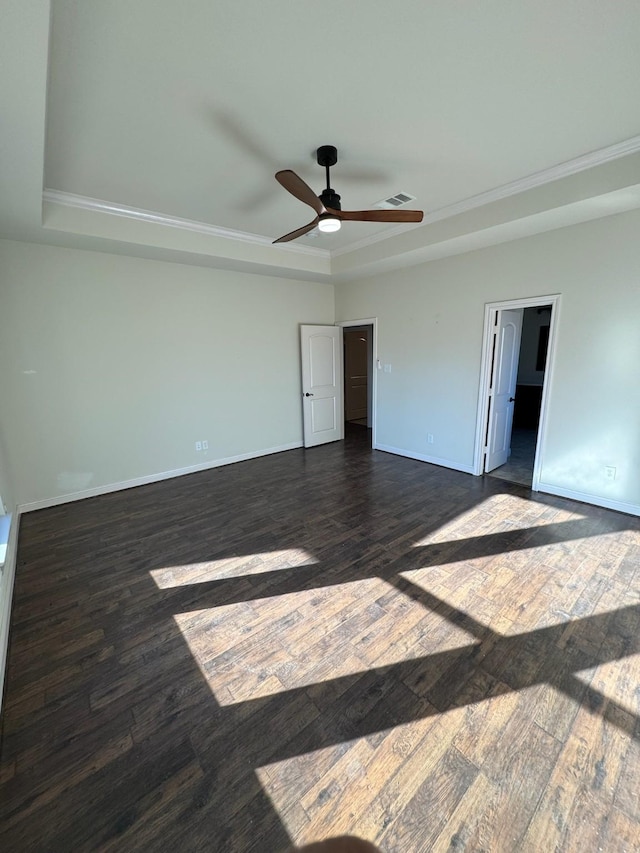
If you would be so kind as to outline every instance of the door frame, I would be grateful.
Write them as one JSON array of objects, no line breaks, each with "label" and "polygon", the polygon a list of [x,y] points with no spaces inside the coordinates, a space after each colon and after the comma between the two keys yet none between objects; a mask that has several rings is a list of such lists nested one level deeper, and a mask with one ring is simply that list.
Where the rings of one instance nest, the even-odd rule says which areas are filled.
[{"label": "door frame", "polygon": [[[359,319],[336,322],[336,325],[345,328],[361,326],[367,325],[372,327],[372,357],[371,374],[368,378],[371,394],[371,417],[372,439],[372,450],[377,448],[376,438],[377,434],[377,387],[378,347],[377,343],[378,339],[377,318]],[[343,365],[343,394],[344,392],[344,363]]]},{"label": "door frame", "polygon": [[489,391],[491,379],[493,350],[492,341],[497,314],[503,310],[551,305],[551,313],[546,365],[544,377],[539,421],[536,444],[531,491],[539,491],[542,452],[546,438],[547,420],[547,406],[554,372],[557,334],[560,312],[561,294],[553,294],[541,296],[485,303],[483,338],[477,415],[473,473],[478,476],[484,473],[485,438],[488,424],[489,406]]}]

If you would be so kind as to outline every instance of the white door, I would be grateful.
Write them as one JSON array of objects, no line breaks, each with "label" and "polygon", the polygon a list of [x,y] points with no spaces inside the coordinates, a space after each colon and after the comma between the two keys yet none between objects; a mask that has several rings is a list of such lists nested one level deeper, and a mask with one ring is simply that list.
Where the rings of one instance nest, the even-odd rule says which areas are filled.
[{"label": "white door", "polygon": [[310,447],[344,438],[342,376],[342,328],[334,326],[301,325],[302,398],[303,402],[304,446]]},{"label": "white door", "polygon": [[523,316],[523,309],[498,311],[493,341],[493,366],[489,396],[489,412],[485,472],[490,471],[504,464],[510,455],[511,436]]}]

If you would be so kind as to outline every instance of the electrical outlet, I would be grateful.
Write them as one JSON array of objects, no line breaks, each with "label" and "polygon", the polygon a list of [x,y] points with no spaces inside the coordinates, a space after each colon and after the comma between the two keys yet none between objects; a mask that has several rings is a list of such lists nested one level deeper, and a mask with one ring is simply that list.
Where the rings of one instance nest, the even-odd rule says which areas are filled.
[{"label": "electrical outlet", "polygon": [[427,436],[427,440],[428,444],[433,444],[434,442],[434,438],[433,434],[429,433]]},{"label": "electrical outlet", "polygon": [[195,444],[195,450],[199,452],[200,451],[202,450],[202,442],[200,441],[196,441]]},{"label": "electrical outlet", "polygon": [[616,476],[616,468],[612,466],[606,466],[604,469],[605,476],[606,478],[611,480],[615,480]]},{"label": "electrical outlet", "polygon": [[203,451],[207,451],[209,448],[208,440],[203,440],[202,443],[202,449]]}]

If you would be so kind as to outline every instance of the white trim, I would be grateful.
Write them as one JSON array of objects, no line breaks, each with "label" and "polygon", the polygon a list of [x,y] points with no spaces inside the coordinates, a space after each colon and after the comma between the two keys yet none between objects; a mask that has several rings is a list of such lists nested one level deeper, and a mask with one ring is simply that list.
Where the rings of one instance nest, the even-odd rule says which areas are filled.
[{"label": "white trim", "polygon": [[473,475],[474,471],[473,466],[462,465],[447,459],[420,454],[394,447],[380,444],[373,449],[385,452],[423,462]]},{"label": "white trim", "polygon": [[[573,175],[620,158],[640,151],[640,134],[624,141],[583,155],[500,186],[438,209],[426,214],[420,224],[412,227],[420,227],[458,215],[483,206]],[[381,234],[370,236],[332,252],[332,257],[349,253],[405,232],[412,229],[404,225],[390,229]]]},{"label": "white trim", "polygon": [[12,515],[4,566],[0,575],[0,711],[2,706],[9,639],[9,633],[17,557],[17,549],[19,522],[20,513],[17,509]]},{"label": "white trim", "polygon": [[476,433],[474,447],[473,475],[480,476],[483,472],[483,458],[486,448],[486,443],[485,439],[487,427],[488,411],[487,403],[490,383],[490,364],[491,360],[493,327],[491,322],[494,317],[489,303],[485,304],[483,327],[482,345],[480,365],[480,376],[476,422]]},{"label": "white trim", "polygon": [[373,329],[372,354],[372,401],[371,405],[372,421],[372,449],[376,449],[377,421],[377,398],[378,394],[377,385],[378,333],[378,320],[375,318],[358,319],[342,321],[337,322],[336,325],[346,328],[357,326],[371,325]]},{"label": "white trim", "polygon": [[602,507],[631,515],[640,516],[640,505],[631,504],[569,489],[553,485],[547,483],[539,482],[538,486],[540,492],[556,496]]},{"label": "white trim", "polygon": [[[233,240],[267,247],[272,245],[272,241],[269,237],[234,230],[198,221],[190,220],[155,212],[56,190],[46,189],[43,192],[43,201],[92,212],[104,213],[172,228],[176,228],[204,235]],[[278,244],[279,248],[292,253],[324,257],[330,257],[329,250],[298,244]]]},{"label": "white trim", "polygon": [[[427,214],[420,223],[403,223],[384,230],[383,232],[364,237],[354,242],[340,248],[331,251],[331,258],[338,257],[378,243],[409,231],[414,230],[439,219],[444,218],[449,214],[438,216],[432,221],[430,217],[436,214]],[[441,210],[446,211],[447,207]]]},{"label": "white trim", "polygon": [[495,317],[498,311],[547,305],[552,307],[547,355],[547,360],[542,395],[531,490],[535,491],[539,490],[539,479],[542,462],[542,452],[546,435],[547,423],[547,405],[553,380],[558,322],[560,312],[561,294],[546,295],[495,302],[485,304],[483,339],[476,425],[476,431],[473,468],[472,473],[477,476],[483,475],[483,459],[488,412],[487,401],[491,367],[491,340]]},{"label": "white trim", "polygon": [[70,502],[149,484],[238,462],[299,448],[303,446],[301,440],[283,445],[214,460],[186,467],[96,487],[76,492],[19,505],[19,512],[28,512],[60,505]]},{"label": "white trim", "polygon": [[[640,151],[640,134],[623,141],[577,157],[573,159],[427,213],[420,224],[401,224],[364,238],[332,251],[300,244],[278,244],[279,249],[293,253],[335,258],[394,237],[401,233],[431,224],[573,175]],[[270,238],[204,223],[52,189],[44,189],[43,201],[95,212],[106,213],[133,219],[263,246],[273,245]]]},{"label": "white trim", "polygon": [[561,298],[558,294],[550,303],[552,307],[547,347],[546,364],[544,373],[539,424],[536,439],[536,447],[532,477],[532,491],[538,491],[540,487],[540,477],[542,466],[542,460],[548,422],[548,402],[551,396],[551,391],[554,381],[558,331],[561,311]]}]

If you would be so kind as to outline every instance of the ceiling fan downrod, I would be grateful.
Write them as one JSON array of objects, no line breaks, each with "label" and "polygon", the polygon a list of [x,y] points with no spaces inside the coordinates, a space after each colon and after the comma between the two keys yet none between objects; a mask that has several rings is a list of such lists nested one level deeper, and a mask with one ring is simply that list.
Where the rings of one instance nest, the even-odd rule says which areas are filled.
[{"label": "ceiling fan downrod", "polygon": [[341,210],[340,197],[330,186],[330,167],[337,163],[337,151],[336,146],[326,145],[320,146],[317,150],[317,161],[320,166],[325,168],[326,174],[326,188],[319,197],[325,207],[335,210]]}]

